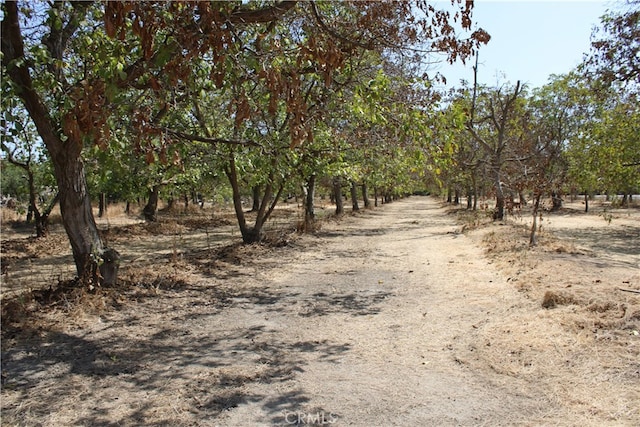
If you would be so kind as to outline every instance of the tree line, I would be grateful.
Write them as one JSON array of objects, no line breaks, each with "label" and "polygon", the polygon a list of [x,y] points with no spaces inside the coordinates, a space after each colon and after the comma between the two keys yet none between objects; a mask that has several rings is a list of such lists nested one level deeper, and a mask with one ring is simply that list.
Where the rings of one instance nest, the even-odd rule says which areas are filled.
[{"label": "tree line", "polygon": [[[261,241],[263,227],[284,194],[298,194],[305,198],[304,229],[314,228],[314,196],[319,186],[331,192],[340,212],[343,192],[350,193],[353,206],[424,189],[466,194],[473,209],[481,193],[497,197],[495,218],[504,216],[505,200],[533,198],[537,203],[546,194],[559,201],[566,192],[616,191],[627,195],[638,191],[639,171],[637,80],[638,12],[635,2],[629,10],[603,18],[601,33],[593,38],[594,50],[581,67],[533,91],[517,83],[493,87],[465,84],[445,94],[435,88],[441,76],[426,73],[425,64],[437,55],[447,61],[469,61],[491,37],[481,29],[472,30],[472,2],[452,1],[451,7],[437,8],[426,2],[239,1],[211,2],[5,2],[2,6],[2,81],[3,177],[10,176],[8,162],[50,190],[47,199],[35,196],[35,185],[28,184],[29,204],[42,235],[46,232],[46,219],[55,196],[70,241],[80,282],[115,282],[119,254],[100,240],[91,205],[97,198],[104,209],[108,198],[129,202],[144,198],[144,218],[154,222],[160,196],[168,201],[201,202],[203,197],[223,196],[232,201],[244,243]],[[255,216],[246,217],[242,198],[251,195]],[[18,180],[4,180],[19,190]]]}]

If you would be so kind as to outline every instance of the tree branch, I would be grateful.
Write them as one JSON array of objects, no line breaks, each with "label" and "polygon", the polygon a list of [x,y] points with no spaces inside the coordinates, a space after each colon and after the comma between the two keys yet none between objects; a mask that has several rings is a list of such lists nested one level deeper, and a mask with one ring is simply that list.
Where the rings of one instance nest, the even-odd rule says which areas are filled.
[{"label": "tree branch", "polygon": [[172,129],[165,127],[161,127],[160,130],[167,133],[184,140],[202,142],[212,144],[214,145],[219,144],[237,145],[244,146],[251,146],[260,147],[260,144],[253,141],[232,140],[221,138],[214,138],[191,134]]},{"label": "tree branch", "polygon": [[242,7],[236,9],[227,17],[227,21],[233,24],[268,23],[277,20],[289,11],[295,7],[298,2],[296,1],[281,1],[270,7],[254,10],[252,10]]},{"label": "tree branch", "polygon": [[360,43],[340,34],[328,27],[321,17],[319,12],[316,6],[315,1],[311,1],[310,3],[315,18],[317,22],[324,31],[328,34],[337,39],[358,47],[369,50],[373,47]]}]

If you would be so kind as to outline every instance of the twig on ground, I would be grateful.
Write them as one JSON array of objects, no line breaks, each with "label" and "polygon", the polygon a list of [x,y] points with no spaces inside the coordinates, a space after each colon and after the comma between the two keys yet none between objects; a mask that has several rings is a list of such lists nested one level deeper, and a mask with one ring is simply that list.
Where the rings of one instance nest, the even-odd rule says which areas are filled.
[{"label": "twig on ground", "polygon": [[626,292],[628,292],[640,294],[640,290],[631,289],[619,288],[618,289],[618,290]]}]

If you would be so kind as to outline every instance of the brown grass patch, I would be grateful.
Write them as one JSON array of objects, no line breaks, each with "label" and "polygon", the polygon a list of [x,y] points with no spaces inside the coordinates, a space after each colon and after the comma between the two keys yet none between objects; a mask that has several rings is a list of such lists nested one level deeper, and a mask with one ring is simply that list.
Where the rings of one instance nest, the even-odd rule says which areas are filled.
[{"label": "brown grass patch", "polygon": [[565,305],[580,305],[583,303],[572,294],[559,291],[546,291],[544,295],[541,307],[548,309],[554,308],[558,306]]},{"label": "brown grass patch", "polygon": [[56,324],[61,328],[81,319],[87,315],[94,315],[102,313],[110,307],[116,307],[122,304],[120,293],[121,289],[111,288],[90,288],[82,285],[75,280],[61,281],[45,289],[31,290],[2,300],[1,304],[2,322],[2,338],[9,338],[35,330],[56,328]]},{"label": "brown grass patch", "polygon": [[[615,230],[604,229],[595,249],[589,240],[580,240],[581,213],[575,213],[575,238],[560,238],[547,228],[546,221],[538,235],[538,246],[529,247],[529,227],[519,221],[486,222],[480,224],[470,236],[482,245],[488,258],[524,297],[524,306],[505,310],[500,315],[501,320],[478,328],[479,340],[485,344],[474,349],[478,359],[466,361],[479,367],[486,366],[501,374],[521,379],[526,383],[536,383],[550,391],[550,395],[601,420],[608,420],[615,425],[617,420],[638,417],[640,409],[623,405],[619,396],[639,396],[637,386],[640,376],[640,298],[637,294],[619,291],[620,287],[634,287],[636,275],[624,267],[626,258],[616,258],[623,247],[613,241],[608,248],[606,238],[616,239]],[[459,212],[460,224],[465,224],[475,216]],[[587,216],[583,227],[594,227]],[[603,221],[602,228],[609,226]]]}]

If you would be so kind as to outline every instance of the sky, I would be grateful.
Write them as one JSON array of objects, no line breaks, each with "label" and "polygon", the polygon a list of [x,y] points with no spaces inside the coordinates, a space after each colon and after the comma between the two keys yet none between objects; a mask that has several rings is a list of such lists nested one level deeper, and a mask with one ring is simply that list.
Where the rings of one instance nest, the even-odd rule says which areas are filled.
[{"label": "sky", "polygon": [[[492,36],[490,42],[479,49],[478,82],[489,85],[497,85],[509,82],[513,84],[518,80],[532,88],[543,86],[551,74],[563,74],[569,72],[582,61],[583,54],[589,51],[592,29],[599,24],[600,18],[607,10],[616,8],[616,3],[610,0],[532,1],[513,0],[509,1],[483,0],[476,0],[472,19]],[[462,65],[450,66],[445,64],[432,67],[431,71],[439,71],[447,78],[447,88],[458,84],[461,78],[469,82],[473,81],[472,64],[468,63],[465,69]]]}]

